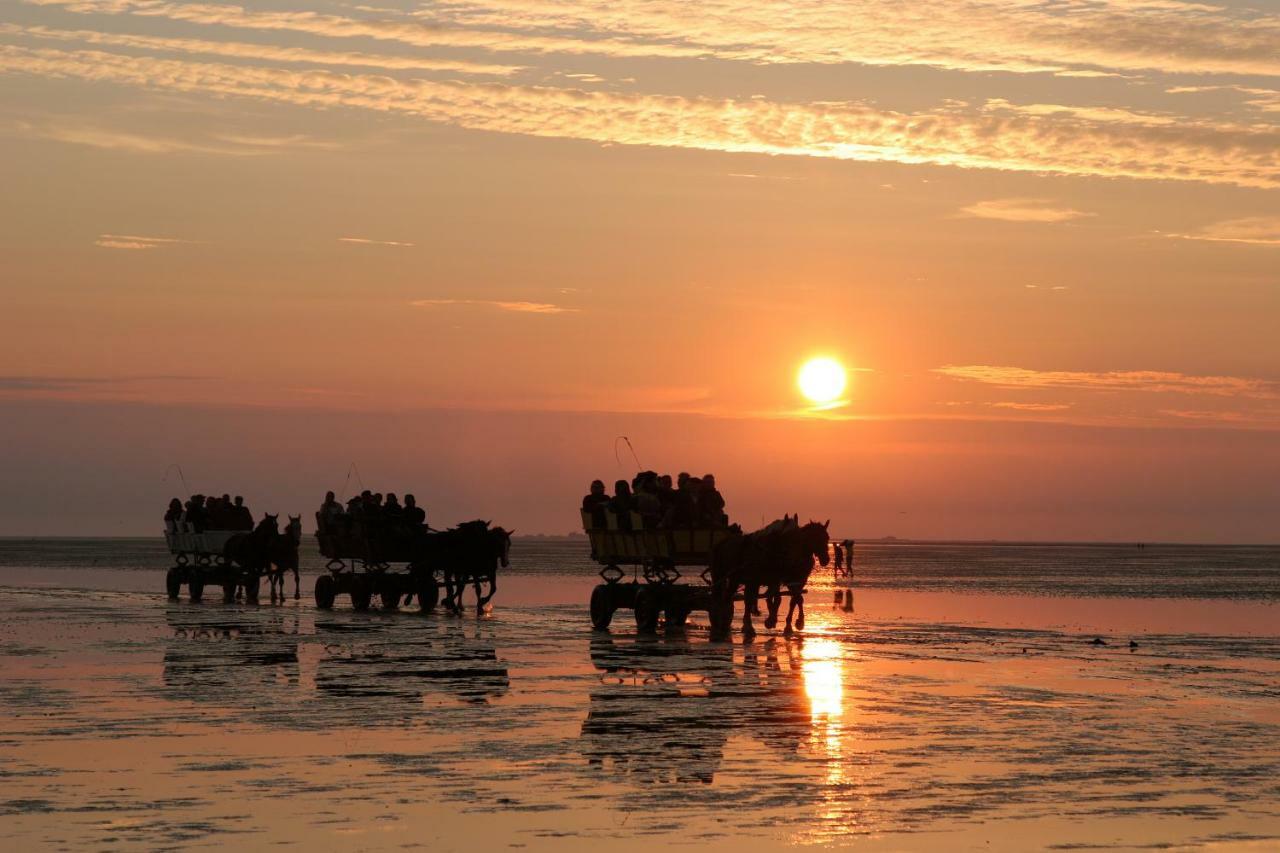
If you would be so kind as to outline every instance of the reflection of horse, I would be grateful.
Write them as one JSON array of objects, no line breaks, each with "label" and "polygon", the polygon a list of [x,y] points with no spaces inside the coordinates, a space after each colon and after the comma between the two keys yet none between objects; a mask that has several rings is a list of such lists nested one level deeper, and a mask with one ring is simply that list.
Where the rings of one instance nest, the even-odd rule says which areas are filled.
[{"label": "reflection of horse", "polygon": [[267,547],[267,557],[270,567],[268,575],[272,603],[277,600],[277,586],[279,590],[279,601],[283,602],[285,598],[284,584],[286,572],[292,571],[295,582],[295,600],[300,598],[299,548],[302,534],[301,516],[291,516],[283,534],[272,538]]},{"label": "reflection of horse", "polygon": [[477,634],[471,637],[457,624],[354,621],[335,619],[316,622],[316,636],[323,641],[325,654],[317,663],[315,684],[318,697],[342,702],[344,710],[359,718],[359,723],[405,718],[407,702],[419,709],[424,695],[440,691],[466,703],[484,704],[507,693],[510,682],[507,668],[499,659],[493,643]]},{"label": "reflection of horse", "polygon": [[[461,613],[463,591],[467,583],[472,582],[477,598],[477,613],[481,615],[496,591],[497,566],[508,567],[512,533],[500,527],[490,527],[490,521],[475,520],[463,523],[452,529],[423,537],[420,556],[415,562],[428,568],[441,570],[445,587],[444,606],[454,613]],[[489,586],[488,593],[484,594],[482,584],[487,581]]]},{"label": "reflection of horse", "polygon": [[785,585],[792,596],[785,633],[791,634],[793,615],[798,607],[800,615],[796,626],[803,629],[803,590],[816,559],[825,567],[829,562],[827,523],[810,522],[801,527],[797,517],[787,516],[758,531],[748,534],[737,533],[718,543],[712,552],[710,569],[713,601],[711,613],[714,639],[727,639],[731,627],[734,597],[740,587],[744,592],[743,637],[749,639],[756,634],[750,618],[759,614],[758,603],[761,587],[766,588],[771,611],[765,625],[771,628],[776,625],[781,587]]},{"label": "reflection of horse", "polygon": [[591,659],[600,673],[600,686],[591,692],[589,713],[581,729],[581,750],[593,767],[607,768],[636,782],[657,783],[650,793],[660,799],[686,797],[689,789],[671,787],[668,783],[692,781],[711,783],[720,766],[730,735],[739,730],[766,744],[792,751],[809,734],[810,719],[798,665],[781,666],[773,640],[766,644],[764,657],[750,652],[735,660],[733,647],[693,645],[683,640],[645,640],[619,645],[612,637],[596,635],[591,642]]}]

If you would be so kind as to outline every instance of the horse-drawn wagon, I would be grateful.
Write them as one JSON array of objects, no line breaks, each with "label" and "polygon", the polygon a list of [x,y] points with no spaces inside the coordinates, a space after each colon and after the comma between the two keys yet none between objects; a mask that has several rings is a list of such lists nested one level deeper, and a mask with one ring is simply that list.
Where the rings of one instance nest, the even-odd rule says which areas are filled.
[{"label": "horse-drawn wagon", "polygon": [[[338,595],[348,595],[355,610],[366,610],[376,597],[384,610],[396,609],[416,597],[423,612],[432,611],[440,601],[441,586],[445,592],[445,606],[455,612],[461,609],[462,590],[469,581],[475,587],[479,611],[485,607],[495,591],[497,565],[508,565],[510,533],[485,521],[470,521],[446,531],[434,531],[420,525],[390,523],[375,516],[359,518],[348,515],[333,520],[318,512],[316,536],[321,554],[327,558],[326,573],[316,578],[315,599],[318,608],[331,609]],[[482,593],[481,584],[489,582],[488,595]]]},{"label": "horse-drawn wagon", "polygon": [[[632,512],[625,518],[607,509],[581,512],[584,529],[590,541],[593,559],[603,566],[599,574],[605,582],[594,587],[589,608],[594,629],[607,630],[617,609],[633,609],[639,633],[654,633],[663,618],[668,630],[682,628],[691,612],[708,612],[713,638],[727,639],[737,601],[744,601],[743,636],[754,635],[750,616],[758,615],[757,602],[763,588],[769,610],[766,627],[776,624],[782,597],[792,600],[787,616],[787,633],[791,631],[793,611],[801,609],[797,626],[803,629],[803,593],[815,560],[827,565],[827,525],[814,522],[801,526],[797,518],[785,517],[756,532],[744,534],[738,526],[652,528],[639,513]],[[683,568],[700,568],[701,584],[680,583]],[[625,580],[624,565],[636,567],[630,581]],[[719,577],[712,576],[713,557],[717,561]]]},{"label": "horse-drawn wagon", "polygon": [[[609,510],[597,511],[582,510],[583,529],[590,541],[593,559],[603,567],[599,573],[604,582],[593,589],[590,610],[593,627],[600,631],[608,628],[617,609],[634,610],[637,630],[643,633],[653,633],[664,616],[667,629],[681,628],[692,611],[712,612],[713,602],[709,567],[714,546],[738,533],[735,527],[683,527],[672,529],[647,529],[645,520],[637,511],[624,516]],[[698,584],[678,582],[684,577],[682,570],[700,569],[696,576],[702,581]],[[621,566],[631,566],[634,570],[630,581]],[[602,515],[605,525],[599,525]]]},{"label": "horse-drawn wagon", "polygon": [[425,531],[344,518],[338,524],[317,513],[317,540],[320,552],[328,561],[325,567],[328,572],[317,577],[314,593],[317,608],[331,609],[338,595],[348,595],[354,610],[367,610],[375,597],[386,610],[396,609],[416,596],[423,611],[430,611],[438,604],[439,586],[434,571],[420,562],[421,540],[427,535]]},{"label": "horse-drawn wagon", "polygon": [[187,520],[166,521],[165,541],[175,563],[166,574],[166,590],[170,599],[178,599],[185,584],[192,602],[201,602],[206,586],[222,588],[224,602],[233,602],[241,589],[246,602],[255,603],[259,597],[261,579],[265,575],[272,579],[272,598],[278,578],[283,599],[283,572],[291,568],[297,576],[297,551],[301,529],[299,517],[292,517],[284,533],[279,531],[276,515],[267,515],[252,529],[207,529]]}]

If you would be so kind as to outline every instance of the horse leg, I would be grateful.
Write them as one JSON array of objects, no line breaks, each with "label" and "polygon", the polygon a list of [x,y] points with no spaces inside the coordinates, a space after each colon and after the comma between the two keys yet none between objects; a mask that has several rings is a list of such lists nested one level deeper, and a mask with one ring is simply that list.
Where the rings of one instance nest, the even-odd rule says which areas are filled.
[{"label": "horse leg", "polygon": [[792,595],[792,601],[798,609],[798,616],[795,623],[797,629],[803,631],[805,626],[804,605],[803,587],[794,587]]},{"label": "horse leg", "polygon": [[[295,563],[292,567],[292,571],[295,582],[295,589],[294,600],[300,600],[300,575],[299,566]],[[281,584],[281,595],[282,601],[284,596],[284,580],[282,575]]]},{"label": "horse leg", "polygon": [[771,584],[766,593],[766,599],[768,615],[765,621],[765,628],[770,629],[775,628],[778,620],[778,614],[781,602],[781,596],[777,584]]},{"label": "horse leg", "polygon": [[496,591],[496,571],[488,574],[486,578],[489,585],[489,591],[487,595],[481,596],[481,580],[477,575],[476,590],[478,601],[478,613],[482,614],[486,605],[492,600]]}]

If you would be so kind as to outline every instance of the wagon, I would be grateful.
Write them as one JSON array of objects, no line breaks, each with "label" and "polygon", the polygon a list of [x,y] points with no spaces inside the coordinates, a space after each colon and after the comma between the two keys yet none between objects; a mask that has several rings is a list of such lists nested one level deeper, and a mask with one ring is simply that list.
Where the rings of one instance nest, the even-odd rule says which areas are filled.
[{"label": "wagon", "polygon": [[332,609],[338,595],[348,595],[354,610],[366,610],[376,596],[384,610],[397,609],[407,596],[416,596],[423,612],[434,609],[439,599],[439,583],[432,568],[420,565],[415,555],[421,553],[421,539],[429,533],[380,525],[365,525],[355,521],[348,525],[331,526],[317,513],[317,540],[321,554],[328,560],[325,573],[316,578],[315,603],[320,609]]},{"label": "wagon", "polygon": [[[589,605],[593,628],[606,630],[619,609],[634,610],[637,630],[642,633],[655,633],[662,618],[668,631],[682,627],[690,613],[697,611],[712,613],[713,601],[709,570],[712,551],[717,544],[735,534],[734,529],[723,527],[682,527],[670,529],[646,529],[642,515],[632,512],[625,517],[608,510],[603,512],[605,524],[602,528],[591,512],[584,509],[581,513],[584,530],[590,541],[593,559],[603,567],[599,573],[604,582],[594,588]],[[696,569],[699,583],[681,583],[685,573]],[[634,567],[630,581],[622,566]]]},{"label": "wagon", "polygon": [[213,586],[222,588],[225,603],[234,601],[238,587],[243,587],[246,601],[257,602],[261,575],[259,571],[243,568],[224,556],[226,543],[234,536],[247,532],[243,530],[199,530],[188,521],[167,521],[165,533],[166,545],[176,564],[166,574],[166,590],[170,599],[178,599],[185,584],[192,602],[201,602],[205,587]]}]

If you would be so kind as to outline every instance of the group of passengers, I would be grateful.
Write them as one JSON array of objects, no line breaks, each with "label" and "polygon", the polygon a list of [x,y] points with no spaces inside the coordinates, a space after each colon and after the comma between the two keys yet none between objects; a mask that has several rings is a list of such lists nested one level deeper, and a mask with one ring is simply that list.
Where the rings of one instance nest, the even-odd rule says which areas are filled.
[{"label": "group of passengers", "polygon": [[208,530],[252,530],[254,526],[252,513],[244,503],[243,497],[237,495],[233,500],[227,493],[220,497],[195,494],[184,503],[178,498],[171,499],[164,517],[167,528],[171,523],[175,528],[182,523],[189,523],[196,533]]},{"label": "group of passengers", "polygon": [[645,529],[728,527],[724,499],[716,487],[714,475],[708,474],[698,478],[682,471],[673,483],[671,475],[660,475],[652,471],[643,471],[630,482],[619,480],[615,483],[615,493],[610,497],[602,480],[593,481],[588,495],[583,498],[582,510],[591,514],[593,528],[607,528],[609,513],[616,517],[618,529],[633,529],[632,512],[639,515]]},{"label": "group of passengers", "polygon": [[321,533],[340,534],[349,533],[358,526],[365,531],[387,531],[405,534],[413,534],[427,529],[426,513],[416,502],[414,495],[405,493],[403,505],[394,493],[381,494],[365,490],[347,501],[345,506],[337,500],[333,491],[328,491],[316,517]]}]

